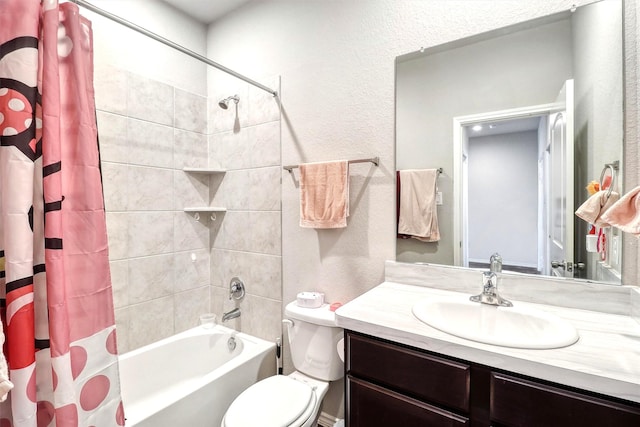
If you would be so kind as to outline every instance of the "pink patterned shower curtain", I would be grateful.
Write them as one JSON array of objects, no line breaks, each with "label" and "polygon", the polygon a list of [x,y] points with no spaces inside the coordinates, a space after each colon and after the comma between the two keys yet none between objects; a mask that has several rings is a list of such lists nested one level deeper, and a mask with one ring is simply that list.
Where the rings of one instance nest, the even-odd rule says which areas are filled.
[{"label": "pink patterned shower curtain", "polygon": [[[124,417],[120,393],[116,337],[95,114],[93,86],[93,51],[91,23],[79,15],[77,5],[50,0],[0,0],[0,307],[6,340],[0,360],[0,401],[0,427],[90,426],[123,426]],[[9,367],[8,378],[2,368],[5,357]]]}]

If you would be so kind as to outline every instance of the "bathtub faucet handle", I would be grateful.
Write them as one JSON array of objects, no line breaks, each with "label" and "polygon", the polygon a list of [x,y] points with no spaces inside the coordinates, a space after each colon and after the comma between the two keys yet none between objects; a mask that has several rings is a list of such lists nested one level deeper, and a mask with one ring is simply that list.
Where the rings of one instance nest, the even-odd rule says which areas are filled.
[{"label": "bathtub faucet handle", "polygon": [[245,287],[243,281],[238,277],[233,277],[230,282],[230,289],[229,300],[234,299],[238,300],[242,299],[245,295]]}]

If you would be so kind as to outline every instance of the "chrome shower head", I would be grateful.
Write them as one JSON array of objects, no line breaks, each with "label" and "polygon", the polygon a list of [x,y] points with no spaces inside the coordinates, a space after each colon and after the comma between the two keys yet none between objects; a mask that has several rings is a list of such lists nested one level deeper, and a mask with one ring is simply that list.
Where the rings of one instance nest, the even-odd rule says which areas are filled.
[{"label": "chrome shower head", "polygon": [[234,101],[236,105],[237,105],[239,101],[239,97],[238,95],[235,95],[228,97],[220,101],[218,105],[223,109],[228,109],[229,103],[232,99]]}]

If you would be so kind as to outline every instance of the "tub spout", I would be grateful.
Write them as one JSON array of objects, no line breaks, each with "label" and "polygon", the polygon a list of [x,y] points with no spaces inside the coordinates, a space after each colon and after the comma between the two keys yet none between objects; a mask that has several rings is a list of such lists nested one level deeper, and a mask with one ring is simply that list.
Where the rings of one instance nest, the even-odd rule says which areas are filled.
[{"label": "tub spout", "polygon": [[241,316],[241,312],[239,308],[236,308],[226,313],[223,313],[222,320],[224,322]]}]

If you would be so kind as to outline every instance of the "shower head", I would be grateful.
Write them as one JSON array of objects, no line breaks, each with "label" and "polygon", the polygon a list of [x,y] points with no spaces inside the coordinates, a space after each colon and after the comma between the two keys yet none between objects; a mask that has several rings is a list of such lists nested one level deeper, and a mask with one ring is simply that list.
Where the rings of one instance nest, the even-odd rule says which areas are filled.
[{"label": "shower head", "polygon": [[228,109],[229,103],[232,99],[234,101],[236,105],[237,105],[239,101],[239,97],[238,95],[235,95],[228,97],[220,101],[218,104],[222,109]]}]

